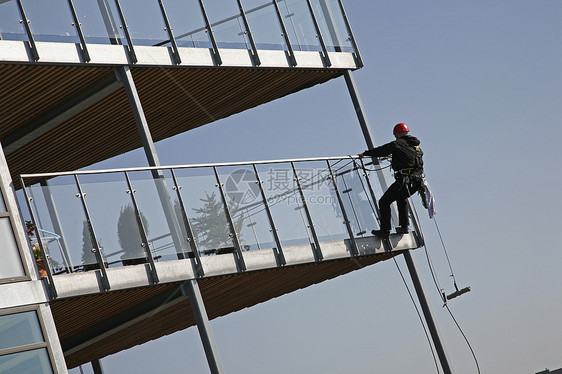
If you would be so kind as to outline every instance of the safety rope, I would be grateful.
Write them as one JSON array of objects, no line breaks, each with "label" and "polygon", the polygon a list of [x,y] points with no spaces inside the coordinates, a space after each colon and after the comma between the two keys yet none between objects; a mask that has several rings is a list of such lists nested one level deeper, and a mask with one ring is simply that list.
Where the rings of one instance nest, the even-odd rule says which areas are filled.
[{"label": "safety rope", "polygon": [[[447,304],[447,299],[439,283],[435,273],[434,267],[431,260],[427,246],[424,239],[423,245],[431,275],[438,292],[444,303],[443,307],[445,307],[464,339],[473,357],[479,374],[481,373],[479,363],[471,344],[466,335]],[[439,374],[439,369],[433,348],[429,336],[414,299],[413,298],[408,286],[395,258],[393,256],[393,259],[417,312],[427,337],[438,372]],[[433,217],[441,243],[447,259],[455,287],[456,289],[456,281],[450,260],[439,228],[435,216]],[[404,183],[408,192],[411,209],[415,219],[419,225],[420,233],[422,232],[421,225],[415,205],[411,200],[411,197],[409,187],[409,183]],[[369,170],[364,167],[363,167],[364,170]]]},{"label": "safety rope", "polygon": [[[432,263],[430,258],[429,253],[425,240],[423,245],[432,277],[437,290],[441,297],[444,303],[443,307],[446,308],[450,316],[454,322],[465,341],[473,357],[477,370],[479,374],[481,373],[479,363],[472,346],[466,335],[458,322],[454,316],[447,303],[447,299],[443,290],[439,284],[436,276],[435,275],[434,267]],[[457,288],[456,282],[453,271],[446,248],[436,220],[434,215],[433,219],[435,223],[437,230],[439,236],[448,262],[452,277],[454,282],[455,288]],[[411,202],[415,216],[415,218],[420,226],[420,232],[421,230],[421,226],[415,205]]]}]

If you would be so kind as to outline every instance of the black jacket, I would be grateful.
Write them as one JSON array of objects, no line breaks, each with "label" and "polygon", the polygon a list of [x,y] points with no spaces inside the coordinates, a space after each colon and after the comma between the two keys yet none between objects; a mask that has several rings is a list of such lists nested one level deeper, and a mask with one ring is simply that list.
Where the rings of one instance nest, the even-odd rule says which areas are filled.
[{"label": "black jacket", "polygon": [[394,171],[399,171],[405,169],[413,168],[417,171],[423,171],[423,163],[422,159],[423,153],[419,147],[420,141],[415,137],[408,135],[402,137],[391,142],[364,152],[364,156],[379,157],[384,157],[392,155],[392,159],[391,166]]}]

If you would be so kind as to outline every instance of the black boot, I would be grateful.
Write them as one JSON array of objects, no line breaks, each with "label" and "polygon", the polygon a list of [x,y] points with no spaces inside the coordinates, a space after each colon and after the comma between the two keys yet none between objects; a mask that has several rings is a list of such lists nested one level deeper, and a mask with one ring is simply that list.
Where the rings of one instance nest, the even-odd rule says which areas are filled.
[{"label": "black boot", "polygon": [[396,227],[396,233],[399,234],[408,234],[409,232],[409,227],[407,226],[399,226],[401,227]]},{"label": "black boot", "polygon": [[384,230],[380,229],[382,230],[372,230],[371,233],[376,236],[380,238],[381,239],[388,239],[389,237],[390,231],[388,230]]}]

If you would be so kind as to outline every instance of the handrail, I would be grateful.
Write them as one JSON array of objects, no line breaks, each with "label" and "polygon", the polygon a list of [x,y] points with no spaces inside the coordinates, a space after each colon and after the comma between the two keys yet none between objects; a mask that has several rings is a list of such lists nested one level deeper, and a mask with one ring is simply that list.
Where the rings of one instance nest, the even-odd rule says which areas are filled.
[{"label": "handrail", "polygon": [[238,166],[245,165],[253,165],[272,164],[296,162],[310,162],[317,161],[350,159],[359,159],[359,156],[351,156],[346,156],[320,157],[270,160],[235,162],[213,163],[195,164],[173,165],[149,167],[115,168],[117,169],[84,170],[61,172],[21,174],[20,177],[24,179],[27,178],[53,177],[75,175],[87,175],[107,173],[129,172],[140,171],[164,170],[173,169],[195,168],[216,167]]}]

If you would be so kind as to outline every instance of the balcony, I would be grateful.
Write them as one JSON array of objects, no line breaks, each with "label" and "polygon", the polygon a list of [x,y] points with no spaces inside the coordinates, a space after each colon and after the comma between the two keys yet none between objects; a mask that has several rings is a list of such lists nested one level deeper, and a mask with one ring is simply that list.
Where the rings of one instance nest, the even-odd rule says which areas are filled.
[{"label": "balcony", "polygon": [[17,188],[19,174],[79,169],[142,146],[125,89],[117,72],[120,67],[130,68],[153,139],[158,141],[232,115],[341,76],[344,70],[361,68],[362,62],[341,2],[337,0],[284,0],[280,1],[244,0],[221,1],[219,6],[210,1],[165,0],[161,1],[101,0],[57,0],[46,3],[21,0],[0,0],[0,89],[3,93],[3,105],[0,109],[0,139]]},{"label": "balcony", "polygon": [[[299,64],[294,52],[320,52],[326,67],[331,65],[330,52],[351,52],[360,63],[359,55],[341,0],[231,0],[219,2],[190,0],[143,1],[121,0],[88,1],[84,0],[56,0],[47,4],[17,0],[2,0],[0,4],[0,39],[9,53],[1,55],[6,62],[21,55],[23,45],[27,55],[37,62],[59,58],[58,62],[63,62],[60,55],[75,49],[79,52],[81,63],[98,62],[100,50],[106,53],[110,50],[101,46],[115,46],[112,58],[119,58],[117,50],[125,51],[130,63],[148,64],[142,53],[152,53],[153,57],[168,54],[174,64],[182,64],[184,57],[196,57],[194,50],[209,50],[216,65],[223,65],[222,52],[226,50],[242,50],[248,53],[256,67],[268,60],[267,54],[259,51],[284,51],[292,67]],[[49,53],[49,43],[60,43],[68,46],[58,46],[57,57]],[[151,51],[144,47],[161,47]]]},{"label": "balcony", "polygon": [[320,158],[219,164],[22,175],[21,180],[28,203],[28,218],[35,229],[31,240],[37,244],[48,263],[45,281],[52,297],[51,306],[68,365],[72,367],[193,325],[189,303],[181,290],[182,281],[198,279],[210,318],[215,318],[389,258],[405,250],[421,246],[421,235],[414,220],[413,231],[404,235],[392,234],[389,242],[382,242],[370,234],[370,230],[379,226],[376,199],[382,192],[375,176],[379,167],[359,158]]}]

